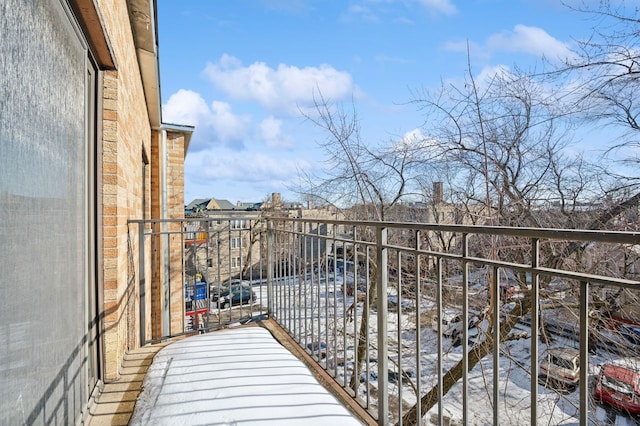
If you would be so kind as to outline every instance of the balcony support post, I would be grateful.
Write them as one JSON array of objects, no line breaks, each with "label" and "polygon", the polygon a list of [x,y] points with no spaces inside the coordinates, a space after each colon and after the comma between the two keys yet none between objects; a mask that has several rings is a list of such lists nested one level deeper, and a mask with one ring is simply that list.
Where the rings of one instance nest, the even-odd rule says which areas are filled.
[{"label": "balcony support post", "polygon": [[501,304],[500,295],[500,280],[499,276],[500,272],[500,268],[494,265],[492,277],[493,283],[491,289],[493,296],[493,353],[493,425],[500,425],[499,407],[500,399],[500,384],[499,380],[500,364],[500,337],[501,335],[500,330],[501,326],[500,313]]},{"label": "balcony support post", "polygon": [[387,322],[388,306],[387,295],[388,273],[388,254],[387,243],[388,231],[386,227],[379,226],[377,229],[377,262],[378,266],[377,271],[377,331],[378,359],[378,425],[384,425],[388,423],[389,413],[388,388],[388,347]]},{"label": "balcony support post", "polygon": [[268,219],[267,222],[267,248],[266,246],[267,254],[267,315],[269,318],[273,318],[272,306],[273,288],[273,251],[274,239],[273,222]]},{"label": "balcony support post", "polygon": [[468,376],[469,362],[468,358],[469,350],[469,279],[469,264],[468,260],[469,254],[469,234],[462,234],[462,252],[463,260],[462,264],[463,284],[463,307],[462,311],[463,315],[462,327],[463,339],[462,346],[464,355],[462,360],[463,364],[462,404],[462,418],[463,424],[469,424],[468,415],[468,397],[469,391]]},{"label": "balcony support post", "polygon": [[146,293],[145,289],[146,285],[145,268],[145,237],[144,232],[145,222],[138,222],[138,235],[139,243],[138,241],[139,268],[138,272],[139,280],[139,330],[140,347],[146,345]]},{"label": "balcony support post", "polygon": [[540,317],[539,300],[539,274],[537,270],[539,266],[539,254],[540,244],[539,239],[535,238],[532,241],[532,250],[531,265],[532,267],[531,282],[531,368],[531,425],[536,425],[538,416],[537,410],[538,402],[538,386],[539,364],[539,357],[538,353],[539,349],[538,341],[539,335],[539,321]]},{"label": "balcony support post", "polygon": [[579,358],[580,362],[579,377],[580,390],[579,401],[579,409],[580,425],[588,425],[589,392],[588,379],[588,349],[589,331],[588,310],[589,292],[590,286],[588,281],[580,281],[579,306],[579,331]]}]

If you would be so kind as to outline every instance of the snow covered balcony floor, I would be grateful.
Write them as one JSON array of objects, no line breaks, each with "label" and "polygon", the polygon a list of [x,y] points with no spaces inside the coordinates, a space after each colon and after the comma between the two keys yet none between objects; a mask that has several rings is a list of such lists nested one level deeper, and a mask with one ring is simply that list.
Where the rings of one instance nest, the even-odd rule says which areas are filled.
[{"label": "snow covered balcony floor", "polygon": [[271,425],[359,425],[364,424],[343,406],[336,397],[321,385],[304,363],[281,345],[267,329],[255,326],[243,326],[189,337],[175,342],[161,349],[155,357],[145,377],[130,425],[187,425],[200,424],[215,425],[258,424]]},{"label": "snow covered balcony floor", "polygon": [[355,403],[321,370],[306,367],[310,361],[299,351],[273,321],[267,321],[228,328],[200,335],[175,339],[143,347],[128,353],[119,380],[106,384],[94,403],[87,423],[91,426],[124,425],[260,424],[357,425],[377,423],[371,416]]}]

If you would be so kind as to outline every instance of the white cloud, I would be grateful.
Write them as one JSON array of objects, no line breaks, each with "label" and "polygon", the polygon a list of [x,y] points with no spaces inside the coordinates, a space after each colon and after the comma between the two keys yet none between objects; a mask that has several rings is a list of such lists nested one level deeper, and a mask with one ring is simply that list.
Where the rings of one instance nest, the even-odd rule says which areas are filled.
[{"label": "white cloud", "polygon": [[238,143],[242,144],[244,138],[251,121],[249,117],[236,115],[231,111],[231,106],[225,102],[215,101],[212,104],[212,114],[210,118],[211,127],[215,130],[220,141],[228,145],[234,145]]},{"label": "white cloud", "polygon": [[479,74],[474,78],[477,86],[481,88],[485,88],[497,77],[503,76],[505,77],[511,74],[511,70],[507,66],[503,65],[495,65],[493,66],[487,66],[483,67]]},{"label": "white cloud", "polygon": [[243,147],[247,132],[251,124],[250,116],[237,115],[232,112],[230,105],[224,102],[214,101],[210,108],[201,95],[193,91],[181,89],[173,94],[163,106],[163,121],[176,124],[195,126],[194,136],[190,147],[191,152],[201,150],[213,144],[239,148]]},{"label": "white cloud", "polygon": [[441,13],[447,15],[451,15],[456,13],[457,9],[455,5],[449,0],[419,0],[419,3],[430,11],[434,13]]},{"label": "white cloud", "polygon": [[487,41],[487,47],[494,51],[517,52],[521,52],[540,57],[543,56],[550,60],[562,60],[571,57],[572,53],[569,47],[564,43],[554,38],[542,29],[537,27],[533,27],[519,24],[515,26],[513,31],[506,31],[490,36]]},{"label": "white cloud", "polygon": [[400,140],[396,142],[395,149],[404,152],[413,152],[413,155],[420,157],[425,156],[430,156],[437,152],[441,144],[436,138],[426,136],[420,128],[416,128],[407,132],[406,132]]},{"label": "white cloud", "polygon": [[291,148],[293,145],[291,138],[285,137],[282,132],[283,121],[272,117],[267,117],[259,124],[260,137],[269,148]]},{"label": "white cloud", "polygon": [[425,137],[421,129],[417,128],[407,132],[403,135],[402,140],[404,143],[408,143],[408,144],[421,141],[425,139]]},{"label": "white cloud", "polygon": [[403,136],[392,142],[390,147],[392,151],[405,158],[414,162],[423,161],[427,161],[435,156],[440,149],[442,145],[438,140],[432,137],[426,136],[420,128],[415,128],[404,133]]},{"label": "white cloud", "polygon": [[483,50],[483,48],[480,48],[477,44],[470,40],[451,40],[444,43],[443,48],[448,51],[461,52],[467,52],[468,49],[472,54]]},{"label": "white cloud", "polygon": [[[552,62],[562,61],[575,57],[569,45],[552,37],[542,29],[523,25],[516,25],[512,31],[505,30],[489,36],[483,45],[470,40],[449,40],[442,46],[446,51],[461,52],[466,53],[468,48],[473,64],[475,59],[480,59],[482,63],[489,61],[492,56],[501,53],[522,53],[534,56],[539,59],[543,57]],[[497,65],[494,70],[507,69],[503,65]],[[483,74],[491,73],[491,69],[484,69]]]},{"label": "white cloud", "polygon": [[380,18],[368,7],[363,6],[359,5],[351,5],[347,10],[346,16],[342,17],[348,21],[348,17],[353,15],[361,18],[362,20],[374,23],[380,22]]},{"label": "white cloud", "polygon": [[312,166],[307,160],[296,158],[285,158],[281,155],[274,155],[253,151],[243,151],[240,155],[238,152],[221,148],[191,153],[187,156],[185,162],[185,186],[191,188],[187,197],[206,197],[227,198],[231,200],[259,201],[260,196],[275,191],[285,191],[289,183],[297,180],[299,169],[311,170]]},{"label": "white cloud", "polygon": [[211,113],[204,99],[198,93],[188,90],[181,89],[172,95],[163,107],[163,121],[176,124],[198,126],[204,122]]},{"label": "white cloud", "polygon": [[286,158],[279,154],[270,155],[256,150],[239,153],[233,150],[222,148],[213,148],[187,155],[185,162],[185,170],[198,170],[197,176],[206,180],[232,180],[240,182],[257,182],[273,180],[285,180],[297,174],[297,166],[310,167],[306,160]]},{"label": "white cloud", "polygon": [[[452,0],[362,0],[362,4],[351,4],[344,15],[347,19],[351,16],[359,16],[362,20],[375,23],[382,22],[383,18],[388,15],[390,9],[387,5],[396,3],[410,13],[412,13],[413,5],[416,4],[426,10],[433,15],[443,14],[450,15],[457,13],[457,7],[453,4]],[[393,22],[406,25],[415,25],[415,21],[411,17],[401,16],[396,16],[393,20]]]},{"label": "white cloud", "polygon": [[340,100],[350,97],[355,90],[350,73],[339,71],[326,64],[315,67],[306,67],[302,68],[281,64],[276,68],[272,68],[263,62],[256,62],[248,66],[243,66],[240,60],[225,53],[217,63],[209,63],[203,73],[217,88],[236,100],[251,101],[257,102],[268,110],[286,112],[293,115],[298,114],[298,108],[312,104],[314,95],[321,93],[325,98],[334,101]]}]

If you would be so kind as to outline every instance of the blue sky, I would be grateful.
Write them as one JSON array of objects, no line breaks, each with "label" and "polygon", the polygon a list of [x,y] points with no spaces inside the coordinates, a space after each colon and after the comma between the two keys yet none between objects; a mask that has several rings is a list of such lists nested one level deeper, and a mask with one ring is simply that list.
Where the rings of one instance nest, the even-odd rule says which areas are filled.
[{"label": "blue sky", "polygon": [[288,188],[297,182],[299,169],[317,171],[326,166],[316,144],[327,136],[300,115],[300,110],[309,107],[318,91],[329,101],[355,106],[361,124],[363,139],[372,145],[400,139],[420,126],[423,117],[410,102],[414,90],[437,89],[443,81],[460,81],[467,72],[467,42],[469,46],[472,71],[477,78],[493,73],[499,67],[533,67],[544,56],[551,59],[567,55],[575,40],[589,36],[593,23],[555,0],[343,0],[158,0],[161,86],[164,122],[196,126],[185,164],[185,203],[197,198],[220,198],[232,201],[262,201],[271,192],[281,192],[286,200],[298,199]]}]

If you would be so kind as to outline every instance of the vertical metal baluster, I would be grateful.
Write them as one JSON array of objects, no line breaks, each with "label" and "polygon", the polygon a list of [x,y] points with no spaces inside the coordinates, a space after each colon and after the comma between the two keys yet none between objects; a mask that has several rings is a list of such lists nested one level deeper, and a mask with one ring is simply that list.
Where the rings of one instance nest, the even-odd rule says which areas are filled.
[{"label": "vertical metal baluster", "polygon": [[500,317],[500,302],[499,279],[499,268],[494,266],[493,277],[493,297],[494,301],[493,312],[494,321],[493,338],[493,423],[496,425],[500,424],[499,407],[499,378],[500,346],[500,328],[501,324]]},{"label": "vertical metal baluster", "polygon": [[[317,247],[318,265],[317,288],[317,303],[317,324],[316,322],[317,335],[312,343],[312,346],[318,345],[318,349],[319,351],[320,340],[322,331],[321,328],[321,303],[320,294],[322,265],[322,259],[320,229],[320,223],[318,223],[317,232]],[[319,352],[314,356],[319,357]]]},{"label": "vertical metal baluster", "polygon": [[[243,316],[243,303],[242,303],[244,296],[244,286],[243,284],[244,276],[242,275],[244,259],[243,258],[243,250],[242,237],[244,230],[244,225],[241,225],[237,235],[238,235],[237,240],[239,242],[238,247],[240,255],[240,265],[239,263],[240,271],[239,279],[240,281],[240,299],[239,303],[240,307],[240,318],[244,317]],[[241,219],[241,223],[244,223],[244,219]]]},{"label": "vertical metal baluster", "polygon": [[282,261],[281,257],[282,243],[282,236],[280,228],[281,224],[280,222],[275,222],[276,226],[275,230],[276,242],[276,249],[275,253],[276,259],[276,273],[274,282],[277,304],[277,309],[278,321],[283,327],[285,326],[283,310],[282,291]]},{"label": "vertical metal baluster", "polygon": [[[369,332],[370,326],[365,329],[366,367],[366,406],[368,409],[371,405],[370,396],[370,373],[369,375],[370,367],[370,337]],[[362,313],[367,317],[367,321],[370,321],[369,291],[371,279],[370,274],[370,246],[366,245],[366,279],[365,302],[365,308]]]},{"label": "vertical metal baluster", "polygon": [[[207,224],[206,237],[206,269],[205,267],[206,273],[206,301],[205,305],[207,308],[207,317],[206,330],[208,331],[210,327],[211,319],[211,315],[210,302],[211,298],[210,289],[210,282],[211,278],[210,276],[209,259],[211,259],[212,252],[212,248],[210,247],[211,235],[211,221],[208,220],[206,223]],[[184,232],[181,235],[181,247],[184,247]],[[184,250],[180,250],[183,254],[182,265],[184,265]],[[183,283],[184,281],[185,269],[183,266]]]},{"label": "vertical metal baluster", "polygon": [[377,333],[378,359],[378,421],[387,424],[389,413],[388,386],[388,341],[387,330],[388,326],[387,317],[388,308],[387,297],[388,273],[388,256],[387,239],[388,231],[386,227],[376,227],[376,257],[378,262],[377,281],[377,324],[378,328]]},{"label": "vertical metal baluster", "polygon": [[288,245],[287,261],[288,265],[289,299],[290,327],[292,331],[292,335],[296,336],[296,320],[297,320],[295,308],[296,291],[295,280],[295,259],[294,257],[295,253],[294,244],[295,246],[294,235],[295,230],[294,227],[295,223],[291,221],[291,229],[287,239]]},{"label": "vertical metal baluster", "polygon": [[337,323],[337,288],[336,290],[337,282],[337,257],[336,236],[337,229],[336,225],[332,225],[333,243],[333,310],[333,318],[332,322],[333,334],[333,356],[334,372],[333,376],[337,378],[337,355],[338,349],[337,342],[338,344]]},{"label": "vertical metal baluster", "polygon": [[[359,280],[358,275],[359,272],[358,267],[359,261],[358,256],[357,233],[357,229],[354,225],[352,229],[353,233],[352,237],[353,243],[353,257],[354,295],[353,324],[354,346],[354,367],[352,373],[353,376],[356,371],[359,360],[358,357],[358,347],[359,341],[357,312],[358,284]],[[354,378],[354,383],[356,383],[356,391],[359,382],[359,378]],[[345,386],[347,381],[345,376]],[[357,391],[355,395],[357,398]],[[345,364],[345,370],[346,368],[346,362]]]},{"label": "vertical metal baluster", "polygon": [[248,278],[250,283],[251,292],[250,311],[250,316],[253,317],[255,307],[254,306],[256,301],[253,298],[254,288],[253,271],[254,267],[253,254],[254,241],[252,241],[257,224],[254,220],[249,220],[249,240],[247,241],[248,245],[248,260],[249,264],[248,269],[249,274]]},{"label": "vertical metal baluster", "polygon": [[[192,303],[193,316],[192,323],[192,331],[197,330],[199,326],[198,322],[197,307],[197,289],[195,277],[195,273],[197,273],[198,269],[198,253],[197,249],[198,241],[198,235],[200,231],[201,227],[200,222],[194,222],[198,224],[195,228],[194,238],[192,248],[192,255],[194,267]],[[168,321],[168,335],[171,336],[171,321]],[[166,243],[169,244],[169,236],[170,235],[166,234]],[[170,264],[170,259],[165,259],[165,264]],[[169,253],[169,251],[165,251],[164,254]],[[167,279],[165,276],[165,280]],[[165,225],[166,228],[166,222]],[[184,332],[184,326],[183,329]]]},{"label": "vertical metal baluster", "polygon": [[[221,269],[222,262],[221,260],[222,256],[221,249],[221,233],[222,231],[219,227],[216,232],[216,243],[217,263],[218,267],[216,269],[217,280],[216,283],[218,294],[219,296],[221,292],[221,278],[222,280]],[[218,304],[217,308],[218,316],[218,324],[221,324],[222,321],[219,300],[218,298]]]},{"label": "vertical metal baluster", "polygon": [[329,241],[328,237],[329,233],[328,223],[325,229],[324,240],[324,265],[325,269],[324,292],[324,332],[325,338],[324,337],[325,348],[324,369],[328,372],[329,340],[329,300],[328,296],[329,282],[329,252],[328,247]]},{"label": "vertical metal baluster", "polygon": [[436,302],[436,315],[438,320],[437,329],[437,349],[438,353],[437,364],[437,379],[438,401],[438,424],[443,425],[443,365],[442,316],[442,294],[443,278],[442,273],[443,265],[443,259],[438,256],[437,261],[436,277],[437,275]]},{"label": "vertical metal baluster", "polygon": [[[229,261],[228,270],[228,278],[229,288],[231,288],[230,284],[232,280],[232,251],[231,246],[232,226],[235,222],[231,219],[229,219],[229,225],[226,237],[228,249],[228,257]],[[228,321],[231,322],[232,318],[232,312],[231,293],[229,293],[229,300]]]},{"label": "vertical metal baluster", "polygon": [[531,406],[530,413],[531,417],[530,422],[532,426],[536,426],[538,415],[537,411],[538,405],[538,389],[539,359],[538,348],[539,318],[540,313],[539,306],[539,276],[537,269],[539,266],[539,240],[535,238],[531,241],[532,248],[531,263],[532,268],[531,281],[531,352],[531,364],[530,362],[531,378],[530,386],[531,392]]},{"label": "vertical metal baluster", "polygon": [[[415,260],[416,278],[416,341],[415,345],[416,351],[415,355],[416,357],[416,389],[417,393],[416,397],[417,403],[417,417],[419,423],[422,418],[422,407],[420,402],[422,393],[422,388],[421,384],[422,380],[421,367],[421,289],[421,275],[420,254],[416,254]],[[420,245],[421,235],[419,229],[416,233],[416,238],[415,245],[417,252],[421,249]]]},{"label": "vertical metal baluster", "polygon": [[579,302],[580,326],[579,359],[580,360],[579,381],[579,416],[581,425],[588,425],[589,394],[588,377],[588,329],[589,325],[588,316],[588,303],[590,283],[586,281],[581,281],[580,286]]},{"label": "vertical metal baluster", "polygon": [[309,262],[308,253],[308,246],[309,242],[308,233],[308,225],[305,221],[302,225],[303,233],[302,237],[304,246],[304,292],[303,304],[304,334],[304,347],[306,348],[308,341],[309,326],[308,321],[308,304],[309,290],[308,292],[309,280],[307,279]]},{"label": "vertical metal baluster", "polygon": [[298,290],[298,299],[296,307],[298,321],[297,328],[298,331],[297,336],[297,340],[299,343],[302,339],[302,282],[303,272],[305,265],[302,264],[302,227],[302,223],[296,223],[297,228],[296,241],[295,266],[296,264],[296,286]]},{"label": "vertical metal baluster", "polygon": [[402,291],[402,274],[401,251],[397,250],[397,265],[396,269],[397,279],[397,359],[398,401],[398,426],[402,426],[402,406],[403,396],[402,392],[403,388],[402,351],[402,305],[401,301]]},{"label": "vertical metal baluster", "polygon": [[264,296],[263,289],[266,285],[266,276],[265,272],[266,262],[265,262],[267,254],[266,255],[267,242],[266,223],[261,219],[257,219],[254,226],[258,227],[256,235],[258,247],[257,260],[257,276],[256,278],[258,283],[257,294],[257,299],[260,303],[257,307],[259,311],[258,313],[260,316],[264,315]]},{"label": "vertical metal baluster", "polygon": [[[140,222],[138,225],[139,265],[139,319],[140,325],[139,333],[140,345],[143,346],[146,344],[146,277],[145,254],[145,245],[144,222]],[[183,295],[184,298],[184,291],[182,291]]]},{"label": "vertical metal baluster", "polygon": [[468,246],[469,238],[468,234],[462,234],[462,250],[463,262],[462,266],[463,280],[463,331],[462,359],[463,371],[463,387],[462,404],[463,408],[462,413],[462,424],[468,424],[468,393],[469,389],[468,382],[468,378],[469,330],[469,302],[468,297],[469,281]]},{"label": "vertical metal baluster", "polygon": [[287,222],[284,222],[282,228],[284,239],[284,256],[285,262],[284,267],[287,269],[283,272],[286,274],[285,279],[286,284],[285,303],[285,311],[287,327],[290,333],[292,332],[291,313],[291,234],[287,230]]}]

